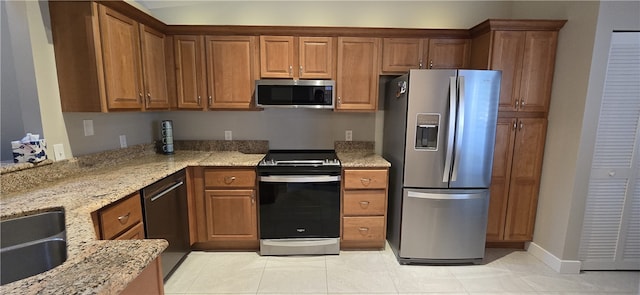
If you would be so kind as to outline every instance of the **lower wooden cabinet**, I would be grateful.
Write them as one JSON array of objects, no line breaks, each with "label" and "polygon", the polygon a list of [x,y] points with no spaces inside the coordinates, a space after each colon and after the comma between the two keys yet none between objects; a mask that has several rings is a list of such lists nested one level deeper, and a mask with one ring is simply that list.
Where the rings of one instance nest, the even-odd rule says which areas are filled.
[{"label": "lower wooden cabinet", "polygon": [[126,288],[119,294],[124,295],[132,295],[147,294],[164,295],[164,289],[160,257],[158,257],[148,265],[136,279],[128,284]]},{"label": "lower wooden cabinet", "polygon": [[192,175],[193,189],[192,193],[194,206],[190,207],[190,212],[195,215],[194,221],[196,233],[191,237],[195,239],[194,248],[204,250],[257,250],[259,245],[258,234],[256,180],[255,168],[226,168],[192,167]]},{"label": "lower wooden cabinet", "polygon": [[497,128],[493,170],[492,174],[491,197],[487,230],[487,242],[524,242],[532,240],[535,220],[546,132],[547,120],[543,118],[499,118]]},{"label": "lower wooden cabinet", "polygon": [[93,213],[92,216],[97,238],[101,239],[110,240],[137,239],[144,239],[144,229],[142,215],[141,197],[139,193],[136,193],[124,198]]},{"label": "lower wooden cabinet", "polygon": [[386,225],[388,168],[372,168],[368,169],[343,169],[342,213],[341,249],[379,249],[384,248],[386,237]]}]

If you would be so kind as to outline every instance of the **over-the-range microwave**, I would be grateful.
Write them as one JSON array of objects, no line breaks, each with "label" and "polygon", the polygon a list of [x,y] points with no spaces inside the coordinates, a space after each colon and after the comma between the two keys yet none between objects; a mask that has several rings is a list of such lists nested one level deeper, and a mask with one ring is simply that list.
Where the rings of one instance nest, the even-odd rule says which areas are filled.
[{"label": "over-the-range microwave", "polygon": [[331,80],[293,80],[263,79],[261,80],[256,80],[255,96],[258,107],[303,108],[334,109],[335,93],[335,81]]}]

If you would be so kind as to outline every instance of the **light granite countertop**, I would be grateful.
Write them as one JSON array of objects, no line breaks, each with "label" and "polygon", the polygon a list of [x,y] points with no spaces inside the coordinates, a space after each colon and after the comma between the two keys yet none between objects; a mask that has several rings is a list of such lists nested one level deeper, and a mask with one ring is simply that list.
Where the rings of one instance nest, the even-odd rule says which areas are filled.
[{"label": "light granite countertop", "polygon": [[[147,154],[117,165],[103,167],[36,188],[3,195],[0,200],[1,218],[5,219],[61,207],[65,208],[68,250],[68,260],[61,265],[47,272],[8,284],[0,287],[0,294],[118,294],[148,266],[168,246],[165,240],[155,239],[120,241],[111,241],[97,240],[90,214],[99,209],[138,191],[142,188],[186,167],[191,166],[255,167],[265,154],[247,154],[235,151],[178,151],[173,155]],[[389,167],[390,163],[370,150],[339,150],[338,155],[344,167]]]}]

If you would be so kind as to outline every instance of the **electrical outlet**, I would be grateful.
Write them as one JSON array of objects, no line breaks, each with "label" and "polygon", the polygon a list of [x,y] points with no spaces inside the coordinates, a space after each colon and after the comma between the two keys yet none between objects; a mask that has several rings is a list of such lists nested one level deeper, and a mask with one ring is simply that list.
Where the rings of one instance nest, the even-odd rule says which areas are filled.
[{"label": "electrical outlet", "polygon": [[55,144],[53,145],[54,153],[54,157],[56,161],[58,161],[66,159],[66,156],[64,150],[63,144]]},{"label": "electrical outlet", "polygon": [[119,137],[120,143],[120,147],[122,148],[126,148],[127,146],[127,142],[126,135],[120,135]]},{"label": "electrical outlet", "polygon": [[232,131],[227,130],[226,132],[225,130],[225,140],[232,140]]},{"label": "electrical outlet", "polygon": [[345,140],[348,141],[352,141],[352,130],[346,130],[345,133]]},{"label": "electrical outlet", "polygon": [[83,120],[84,131],[84,135],[87,136],[93,136],[94,134],[93,120]]}]

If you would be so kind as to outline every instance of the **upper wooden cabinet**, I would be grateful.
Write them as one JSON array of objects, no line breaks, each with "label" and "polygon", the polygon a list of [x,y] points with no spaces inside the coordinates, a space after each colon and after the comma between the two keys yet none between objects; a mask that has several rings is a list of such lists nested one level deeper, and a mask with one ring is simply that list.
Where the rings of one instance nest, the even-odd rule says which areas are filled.
[{"label": "upper wooden cabinet", "polygon": [[337,97],[336,110],[363,111],[374,111],[377,109],[378,93],[378,84],[379,54],[380,38],[346,37],[338,37],[338,52],[337,63],[338,61],[336,88],[337,88]]},{"label": "upper wooden cabinet", "polygon": [[128,16],[96,2],[69,2],[49,1],[51,22],[62,109],[66,112],[104,112],[122,110],[168,109],[170,105],[166,87],[165,51],[165,36]]},{"label": "upper wooden cabinet", "polygon": [[502,70],[502,79],[500,93],[499,111],[538,112],[547,112],[549,108],[550,96],[554,70],[557,44],[558,31],[566,21],[522,21],[490,20],[471,29],[473,37],[472,41],[471,68]]},{"label": "upper wooden cabinet", "polygon": [[405,73],[412,69],[437,68],[448,68],[452,69],[468,67],[470,52],[470,40],[466,39],[426,39],[404,38],[383,38],[381,74],[392,74]]},{"label": "upper wooden cabinet", "polygon": [[260,36],[260,76],[263,78],[283,78],[306,79],[331,79],[333,76],[333,38],[329,37],[304,37],[282,36]]},{"label": "upper wooden cabinet", "polygon": [[178,105],[179,109],[251,109],[253,94],[258,73],[257,38],[253,36],[211,36],[175,35],[174,40],[174,48]]},{"label": "upper wooden cabinet", "polygon": [[206,36],[206,59],[208,100],[209,108],[214,109],[247,109],[251,108],[253,95],[255,86],[255,80],[259,79],[258,72],[257,38],[253,36]]}]

